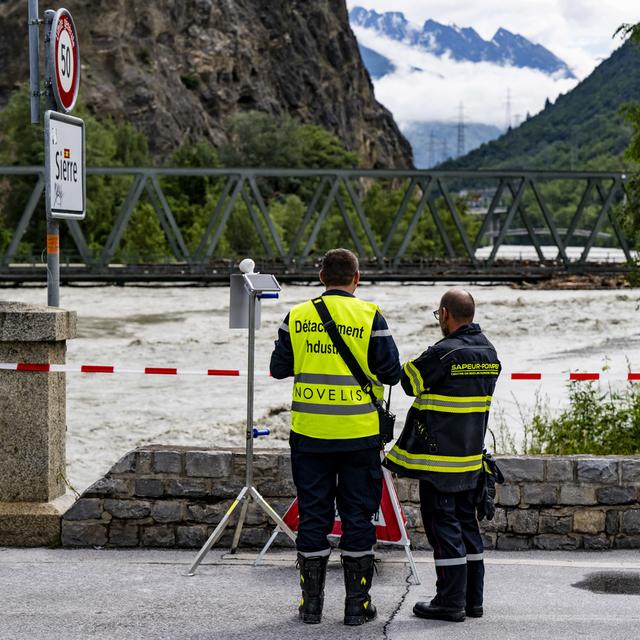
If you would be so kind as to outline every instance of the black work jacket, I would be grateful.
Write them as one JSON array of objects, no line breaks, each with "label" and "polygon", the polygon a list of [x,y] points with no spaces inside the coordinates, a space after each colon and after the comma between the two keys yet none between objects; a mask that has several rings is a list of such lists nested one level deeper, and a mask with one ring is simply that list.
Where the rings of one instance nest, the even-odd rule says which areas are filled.
[{"label": "black work jacket", "polygon": [[491,399],[501,367],[495,348],[484,335],[478,324],[467,324],[438,342],[414,360],[408,361],[403,367],[401,383],[408,395],[415,396],[415,400],[408,413],[403,432],[387,456],[384,465],[400,475],[426,480],[438,490],[444,492],[455,492],[476,488],[482,467],[482,455]]}]

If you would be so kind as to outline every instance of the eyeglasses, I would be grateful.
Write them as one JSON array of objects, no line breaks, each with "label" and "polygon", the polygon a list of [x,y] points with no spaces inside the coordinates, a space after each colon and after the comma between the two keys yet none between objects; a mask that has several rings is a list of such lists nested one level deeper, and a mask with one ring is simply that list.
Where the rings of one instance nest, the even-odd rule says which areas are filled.
[{"label": "eyeglasses", "polygon": [[439,308],[438,310],[433,311],[433,314],[436,320],[439,320],[440,312]]}]

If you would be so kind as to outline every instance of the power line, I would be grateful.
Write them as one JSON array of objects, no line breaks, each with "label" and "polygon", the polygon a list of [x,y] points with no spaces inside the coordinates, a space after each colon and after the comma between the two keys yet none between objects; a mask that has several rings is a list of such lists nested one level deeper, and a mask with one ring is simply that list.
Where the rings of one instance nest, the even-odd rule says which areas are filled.
[{"label": "power line", "polygon": [[435,135],[433,130],[430,130],[429,136],[428,157],[428,163],[429,167],[435,166],[436,162],[435,139]]},{"label": "power line", "polygon": [[457,157],[463,156],[465,153],[465,131],[464,114],[463,103],[461,100],[459,107],[459,116],[457,130]]}]

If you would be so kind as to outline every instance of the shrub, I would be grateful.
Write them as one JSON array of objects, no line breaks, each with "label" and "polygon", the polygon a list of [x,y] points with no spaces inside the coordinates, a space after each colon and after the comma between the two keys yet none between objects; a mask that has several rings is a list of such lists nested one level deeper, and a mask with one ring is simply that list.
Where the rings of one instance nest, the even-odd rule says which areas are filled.
[{"label": "shrub", "polygon": [[563,455],[578,454],[611,455],[624,455],[640,453],[640,385],[630,383],[622,389],[602,389],[600,385],[592,382],[572,382],[569,386],[569,406],[557,415],[553,416],[548,408],[538,403],[536,410],[530,422],[524,429],[530,436],[530,442],[527,453]]}]

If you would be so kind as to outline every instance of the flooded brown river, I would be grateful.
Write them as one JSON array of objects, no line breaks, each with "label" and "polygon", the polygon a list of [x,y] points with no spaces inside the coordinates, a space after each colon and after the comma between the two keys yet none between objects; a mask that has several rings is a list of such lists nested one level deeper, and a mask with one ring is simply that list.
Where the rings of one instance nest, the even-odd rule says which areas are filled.
[{"label": "flooded brown river", "polygon": [[[640,290],[590,291],[522,291],[503,286],[470,286],[477,303],[476,320],[496,346],[504,369],[496,390],[492,421],[501,415],[518,441],[522,434],[521,412],[527,413],[534,406],[536,391],[546,397],[554,410],[567,402],[568,371],[604,371],[602,384],[624,385],[628,368],[640,372]],[[169,376],[67,374],[68,474],[71,484],[81,490],[106,471],[123,454],[136,446],[149,443],[214,446],[244,443],[246,377]],[[247,331],[228,329],[229,292],[227,288],[62,288],[61,306],[78,312],[79,336],[68,344],[68,364],[114,364],[121,367],[170,366],[187,369],[227,368],[247,369]],[[319,293],[316,287],[285,286],[279,300],[263,302],[261,327],[257,333],[255,413],[257,426],[268,424],[274,433],[256,443],[258,447],[286,446],[288,432],[286,408],[290,399],[291,381],[273,381],[266,374],[277,328],[290,307]],[[432,314],[446,286],[387,284],[360,286],[358,295],[381,305],[404,360],[414,357],[441,336]],[[0,299],[46,304],[46,291],[42,288],[0,289]],[[391,398],[400,428],[411,400],[397,387]],[[510,372],[543,372],[542,382],[511,381]]]}]

